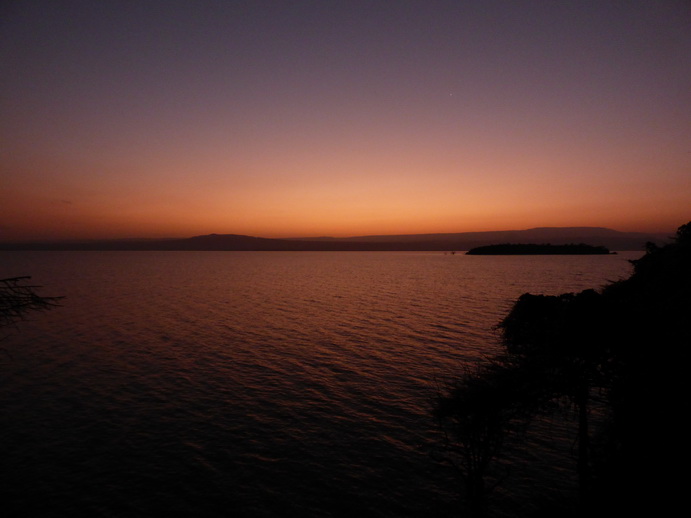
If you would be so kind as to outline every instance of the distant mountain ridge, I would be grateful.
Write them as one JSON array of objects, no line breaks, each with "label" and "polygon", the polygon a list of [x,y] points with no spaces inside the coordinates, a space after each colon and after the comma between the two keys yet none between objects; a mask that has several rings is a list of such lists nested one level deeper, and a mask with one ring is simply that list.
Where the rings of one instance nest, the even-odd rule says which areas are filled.
[{"label": "distant mountain ridge", "polygon": [[561,245],[582,243],[594,246],[604,246],[611,250],[643,250],[647,241],[662,245],[674,234],[623,232],[601,227],[539,227],[525,230],[516,230],[449,233],[357,236],[341,238],[328,237],[275,239],[233,234],[211,234],[182,238],[160,239],[131,239],[64,241],[25,243],[0,243],[0,250],[93,250],[246,251],[462,251],[481,246],[510,243],[521,244],[544,244]]}]

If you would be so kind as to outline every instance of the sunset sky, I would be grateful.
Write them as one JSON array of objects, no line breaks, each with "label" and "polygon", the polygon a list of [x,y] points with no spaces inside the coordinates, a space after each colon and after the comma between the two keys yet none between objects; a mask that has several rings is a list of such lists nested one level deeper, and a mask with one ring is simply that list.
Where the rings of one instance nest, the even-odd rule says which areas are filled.
[{"label": "sunset sky", "polygon": [[685,0],[424,1],[104,0],[20,0],[1,3],[0,21],[0,241],[67,238],[182,237],[213,232],[272,237],[340,236],[522,229],[539,226],[602,226],[631,231],[671,231],[691,219],[691,3]]}]

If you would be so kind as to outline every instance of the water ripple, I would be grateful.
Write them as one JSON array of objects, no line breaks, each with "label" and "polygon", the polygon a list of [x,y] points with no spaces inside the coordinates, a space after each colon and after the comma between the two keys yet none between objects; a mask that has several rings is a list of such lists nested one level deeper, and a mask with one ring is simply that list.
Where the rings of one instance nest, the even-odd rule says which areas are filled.
[{"label": "water ripple", "polygon": [[5,469],[2,482],[11,498],[8,504],[36,516],[82,514],[137,517],[164,513],[194,516],[443,516],[450,513],[455,481],[426,455],[434,429],[428,407],[437,383],[498,346],[495,325],[522,292],[555,293],[595,287],[628,274],[627,256],[551,258],[451,256],[428,253],[4,253],[0,255],[0,277],[30,274],[52,294],[67,295],[62,308],[29,318],[4,344],[12,359],[3,362],[0,382],[1,442]]}]

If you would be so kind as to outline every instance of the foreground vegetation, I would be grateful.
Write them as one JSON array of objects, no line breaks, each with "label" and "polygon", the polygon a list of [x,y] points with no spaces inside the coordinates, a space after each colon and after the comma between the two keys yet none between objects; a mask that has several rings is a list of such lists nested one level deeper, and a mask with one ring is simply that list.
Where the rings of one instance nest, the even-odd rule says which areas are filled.
[{"label": "foreground vegetation", "polygon": [[[465,497],[471,511],[478,516],[491,515],[491,489],[502,482],[497,463],[512,441],[528,431],[533,421],[561,406],[572,410],[578,438],[572,467],[578,479],[578,503],[552,514],[562,516],[623,516],[633,511],[658,515],[671,507],[681,483],[678,472],[683,445],[680,425],[686,411],[686,352],[691,344],[689,320],[691,313],[691,222],[679,228],[673,242],[660,248],[650,243],[643,258],[633,262],[634,270],[630,278],[609,284],[600,291],[590,290],[553,296],[523,294],[500,325],[503,345],[500,353],[469,370],[452,385],[440,393],[434,408],[445,438],[445,457],[461,470]],[[595,427],[592,417],[596,406],[599,418]]]}]

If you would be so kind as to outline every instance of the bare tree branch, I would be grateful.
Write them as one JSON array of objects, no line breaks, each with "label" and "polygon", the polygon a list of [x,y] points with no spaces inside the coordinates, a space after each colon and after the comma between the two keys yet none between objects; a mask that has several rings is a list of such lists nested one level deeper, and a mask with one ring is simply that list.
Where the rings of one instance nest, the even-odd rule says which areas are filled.
[{"label": "bare tree branch", "polygon": [[23,318],[27,312],[36,311],[43,311],[59,305],[58,301],[64,297],[49,297],[38,295],[36,291],[40,286],[33,285],[25,283],[31,278],[28,276],[0,279],[0,328],[12,325]]}]

